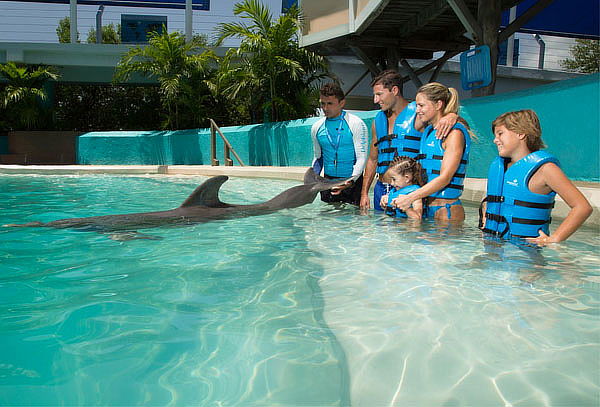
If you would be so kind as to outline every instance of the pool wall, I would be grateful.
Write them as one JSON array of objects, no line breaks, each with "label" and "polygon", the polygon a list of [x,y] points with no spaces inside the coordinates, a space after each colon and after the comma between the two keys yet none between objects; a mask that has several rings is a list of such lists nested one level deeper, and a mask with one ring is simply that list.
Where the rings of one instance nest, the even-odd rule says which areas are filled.
[{"label": "pool wall", "polygon": [[[489,164],[497,153],[492,141],[491,122],[499,115],[507,111],[530,108],[537,112],[541,119],[544,140],[548,146],[548,150],[558,157],[567,175],[574,180],[600,182],[599,144],[600,112],[600,74],[592,74],[579,78],[505,94],[465,100],[461,109],[461,115],[465,117],[478,137],[472,148],[468,177],[486,178]],[[79,137],[77,156],[77,163],[85,165],[210,165],[210,132],[207,128],[177,131],[142,131],[90,132]],[[225,127],[221,129],[246,165],[257,166],[307,166],[311,164],[313,152],[309,129],[318,118],[245,126]],[[355,113],[370,126],[377,110]],[[223,142],[217,136],[217,157],[223,165]]]}]

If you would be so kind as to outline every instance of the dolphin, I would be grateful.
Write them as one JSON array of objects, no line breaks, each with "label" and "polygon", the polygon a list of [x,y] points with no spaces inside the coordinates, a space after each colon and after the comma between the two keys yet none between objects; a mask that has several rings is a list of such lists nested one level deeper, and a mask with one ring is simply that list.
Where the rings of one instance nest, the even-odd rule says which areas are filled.
[{"label": "dolphin", "polygon": [[[264,203],[245,205],[228,204],[221,201],[218,196],[220,188],[229,177],[223,175],[210,178],[195,189],[180,206],[174,209],[162,211],[61,219],[45,223],[41,222],[31,222],[23,224],[6,224],[5,227],[48,227],[60,229],[68,228],[105,233],[118,232],[134,232],[139,229],[152,228],[163,226],[176,226],[196,224],[225,219],[254,216],[272,213],[284,209],[299,207],[312,202],[320,191],[334,189],[344,184],[348,179],[334,180],[328,180],[315,174],[312,168],[308,168],[304,176],[304,184],[290,188]],[[118,240],[127,240],[139,237],[132,234],[127,238],[112,237]]]}]

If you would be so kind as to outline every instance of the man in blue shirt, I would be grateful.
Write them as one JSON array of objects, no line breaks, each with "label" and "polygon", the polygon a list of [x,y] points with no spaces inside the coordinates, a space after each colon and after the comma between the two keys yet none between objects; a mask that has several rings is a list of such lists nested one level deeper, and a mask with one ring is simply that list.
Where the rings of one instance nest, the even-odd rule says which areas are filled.
[{"label": "man in blue shirt", "polygon": [[343,110],[345,103],[345,96],[343,91],[337,83],[327,83],[320,88],[320,104],[325,116],[316,122],[311,129],[311,135],[314,147],[314,157],[313,166],[315,173],[320,174],[323,170],[324,177],[330,179],[351,178],[348,182],[340,188],[321,192],[321,200],[325,202],[344,202],[359,205],[363,178],[362,174],[367,157],[369,135],[367,126],[360,118]]}]

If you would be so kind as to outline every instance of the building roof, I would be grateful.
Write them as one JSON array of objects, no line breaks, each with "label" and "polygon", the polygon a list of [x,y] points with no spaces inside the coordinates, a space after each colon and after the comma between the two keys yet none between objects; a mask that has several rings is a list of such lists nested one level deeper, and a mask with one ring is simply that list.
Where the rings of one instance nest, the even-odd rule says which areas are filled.
[{"label": "building roof", "polygon": [[[351,55],[356,53],[353,48],[358,47],[373,61],[386,56],[389,49],[394,49],[399,58],[422,59],[431,59],[435,51],[460,51],[468,49],[473,42],[464,35],[467,31],[451,4],[454,0],[383,0],[359,1],[354,22],[351,17],[345,18],[343,6],[337,10],[331,7],[332,0],[303,0],[301,4],[308,23],[301,39],[301,44],[326,55]],[[472,16],[477,17],[479,0],[459,0],[455,4],[466,7]],[[320,25],[318,19],[337,17],[341,25],[330,27]],[[520,0],[500,0],[501,10],[506,10],[520,2]],[[349,11],[346,3],[345,11]]]}]

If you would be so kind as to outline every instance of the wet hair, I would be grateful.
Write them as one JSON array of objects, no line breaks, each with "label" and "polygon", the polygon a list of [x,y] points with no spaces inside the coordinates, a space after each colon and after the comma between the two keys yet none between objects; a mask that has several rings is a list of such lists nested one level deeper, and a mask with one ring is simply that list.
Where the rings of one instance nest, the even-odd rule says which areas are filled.
[{"label": "wet hair", "polygon": [[391,174],[394,173],[401,175],[409,174],[412,175],[412,182],[417,185],[422,186],[426,183],[426,174],[421,165],[418,161],[413,158],[406,156],[396,156],[384,174],[384,178],[388,180],[391,178]]},{"label": "wet hair", "polygon": [[344,100],[345,99],[345,95],[341,87],[338,83],[334,82],[330,82],[321,86],[320,91],[320,95],[323,96],[328,97],[333,96],[340,101]]},{"label": "wet hair", "polygon": [[496,127],[503,126],[507,129],[518,134],[524,134],[527,146],[532,153],[546,147],[541,138],[541,127],[539,119],[537,115],[533,110],[525,109],[526,110],[513,111],[502,114],[495,119],[492,124],[492,132],[494,132]]},{"label": "wet hair", "polygon": [[371,87],[374,87],[376,85],[382,85],[386,90],[387,88],[390,92],[394,86],[398,87],[400,96],[402,93],[402,78],[399,73],[393,70],[385,70],[378,75],[373,79],[371,83]]},{"label": "wet hair", "polygon": [[452,113],[458,114],[459,106],[459,98],[457,90],[437,82],[432,82],[422,86],[418,89],[417,94],[422,93],[429,100],[435,103],[438,101],[442,101],[443,105],[442,116]]}]

